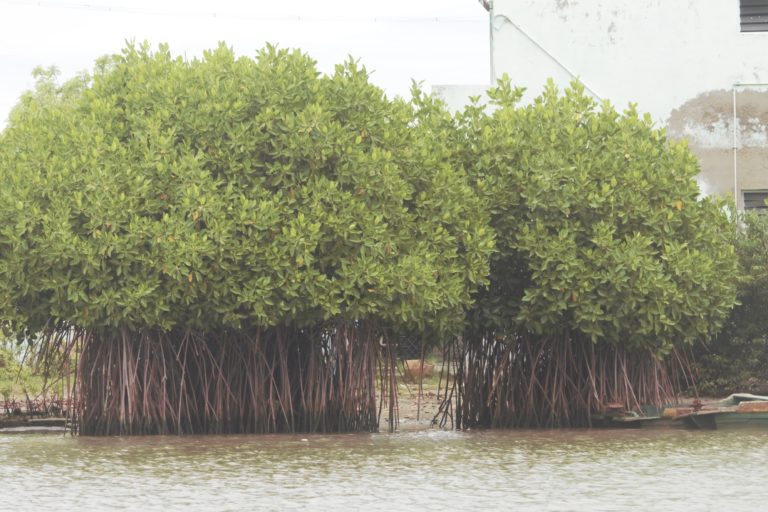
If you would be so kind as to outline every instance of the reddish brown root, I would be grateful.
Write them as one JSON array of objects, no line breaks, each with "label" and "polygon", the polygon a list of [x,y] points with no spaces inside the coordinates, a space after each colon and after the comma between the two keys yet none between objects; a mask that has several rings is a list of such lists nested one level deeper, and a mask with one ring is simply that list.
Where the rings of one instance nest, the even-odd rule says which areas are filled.
[{"label": "reddish brown root", "polygon": [[690,375],[687,356],[678,351],[666,363],[647,350],[629,350],[610,344],[563,337],[520,338],[511,342],[491,341],[487,338],[476,340],[461,340],[446,349],[447,363],[453,366],[454,379],[441,390],[443,401],[435,421],[443,425],[450,419],[457,428],[591,427],[595,413],[603,412],[607,404],[620,404],[629,411],[645,405],[661,406],[676,401],[677,392],[681,387],[679,380]]},{"label": "reddish brown root", "polygon": [[[81,332],[67,344],[67,350],[76,350],[79,355],[77,382],[79,431],[84,435],[120,435],[376,431],[379,424],[376,395],[377,373],[383,355],[375,330],[364,326],[341,323],[333,328],[315,331],[286,328],[265,329],[246,334],[239,332],[202,333],[191,331],[167,332],[148,331],[139,333],[123,330],[103,333]],[[390,393],[390,403],[397,395]]]}]

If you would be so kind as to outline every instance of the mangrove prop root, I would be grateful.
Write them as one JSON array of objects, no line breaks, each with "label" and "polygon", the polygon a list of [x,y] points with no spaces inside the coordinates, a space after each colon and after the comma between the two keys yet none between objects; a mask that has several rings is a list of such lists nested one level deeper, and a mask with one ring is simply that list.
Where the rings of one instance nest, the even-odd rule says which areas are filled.
[{"label": "mangrove prop root", "polygon": [[[72,339],[65,350],[76,350],[78,357],[76,380],[79,430],[82,435],[207,434],[246,433],[377,431],[379,422],[376,404],[376,374],[380,360],[393,361],[392,354],[382,354],[374,328],[341,323],[333,328],[315,331],[286,328],[263,329],[247,334],[241,332],[201,333],[189,330],[165,332],[151,331],[136,333],[124,329],[105,332],[81,332],[74,336],[55,339]],[[389,385],[390,413],[395,411],[395,385]],[[397,422],[391,413],[389,422]]]},{"label": "mangrove prop root", "polygon": [[443,426],[449,418],[456,423],[456,428],[575,427],[592,426],[594,414],[603,412],[608,403],[618,403],[628,410],[636,410],[646,404],[660,407],[666,403],[674,403],[681,384],[690,375],[689,356],[678,350],[666,362],[659,360],[650,350],[630,350],[606,343],[597,343],[564,335],[538,338],[521,337],[515,340],[496,341],[491,336],[479,339],[459,339],[445,354],[454,365],[454,378],[451,386],[445,385],[442,405],[434,421]]}]

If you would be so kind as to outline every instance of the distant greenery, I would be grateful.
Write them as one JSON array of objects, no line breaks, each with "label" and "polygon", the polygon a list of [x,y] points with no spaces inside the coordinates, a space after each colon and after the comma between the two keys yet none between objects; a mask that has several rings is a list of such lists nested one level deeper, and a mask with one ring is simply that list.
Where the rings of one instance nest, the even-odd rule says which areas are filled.
[{"label": "distant greenery", "polygon": [[736,256],[741,267],[742,275],[738,283],[738,299],[740,303],[733,309],[722,330],[709,344],[698,346],[697,363],[698,391],[703,394],[720,395],[739,391],[768,393],[768,216],[749,212],[743,216],[742,225],[736,236]]},{"label": "distant greenery", "polygon": [[37,396],[42,392],[44,384],[44,380],[43,376],[36,372],[28,365],[20,365],[23,354],[23,348],[17,346],[13,343],[9,341],[0,341],[0,399],[4,400],[8,400],[12,398],[19,399],[24,399],[27,393],[33,398]]}]

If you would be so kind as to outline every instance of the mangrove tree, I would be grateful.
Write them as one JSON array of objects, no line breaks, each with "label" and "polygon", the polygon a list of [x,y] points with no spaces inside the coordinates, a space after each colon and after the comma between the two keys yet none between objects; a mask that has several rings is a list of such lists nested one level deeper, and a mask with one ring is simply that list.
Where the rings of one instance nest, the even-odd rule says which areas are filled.
[{"label": "mangrove tree", "polygon": [[[369,81],[366,69],[351,60],[322,76],[308,55],[268,46],[254,58],[238,57],[224,45],[193,61],[173,56],[165,45],[154,51],[144,44],[100,60],[91,74],[59,86],[51,74],[41,74],[37,88],[21,99],[0,139],[0,311],[3,328],[21,340],[39,338],[43,360],[77,353],[79,430],[86,434],[196,433],[377,430],[383,394],[393,398],[393,349],[387,334],[401,329],[457,329],[475,286],[485,281],[493,242],[485,212],[463,173],[452,166],[448,142],[438,128],[445,111],[431,100],[392,100]],[[396,409],[390,402],[390,422]]]},{"label": "mangrove tree", "polygon": [[639,115],[634,104],[620,114],[607,101],[597,104],[577,82],[561,93],[550,81],[541,95],[528,104],[519,105],[522,92],[505,79],[489,92],[492,109],[473,103],[457,116],[456,158],[466,169],[488,209],[498,242],[491,260],[490,284],[479,291],[468,319],[468,326],[455,358],[459,392],[458,419],[459,426],[578,426],[590,424],[595,413],[614,403],[630,409],[671,400],[684,373],[673,370],[687,367],[687,346],[711,336],[722,324],[735,300],[737,266],[732,244],[733,224],[723,204],[712,198],[702,198],[694,178],[699,170],[697,160],[683,142],[671,142],[649,117]]}]

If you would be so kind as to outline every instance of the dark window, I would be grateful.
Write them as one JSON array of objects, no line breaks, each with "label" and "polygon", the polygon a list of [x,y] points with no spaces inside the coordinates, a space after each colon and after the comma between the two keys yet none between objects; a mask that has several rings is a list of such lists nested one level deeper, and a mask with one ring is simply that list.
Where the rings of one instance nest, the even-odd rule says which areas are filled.
[{"label": "dark window", "polygon": [[740,20],[741,32],[764,32],[768,31],[768,0],[740,0]]},{"label": "dark window", "polygon": [[768,205],[766,205],[766,199],[768,199],[768,191],[760,190],[762,191],[744,191],[743,195],[744,197],[744,210],[751,210],[768,211]]}]

